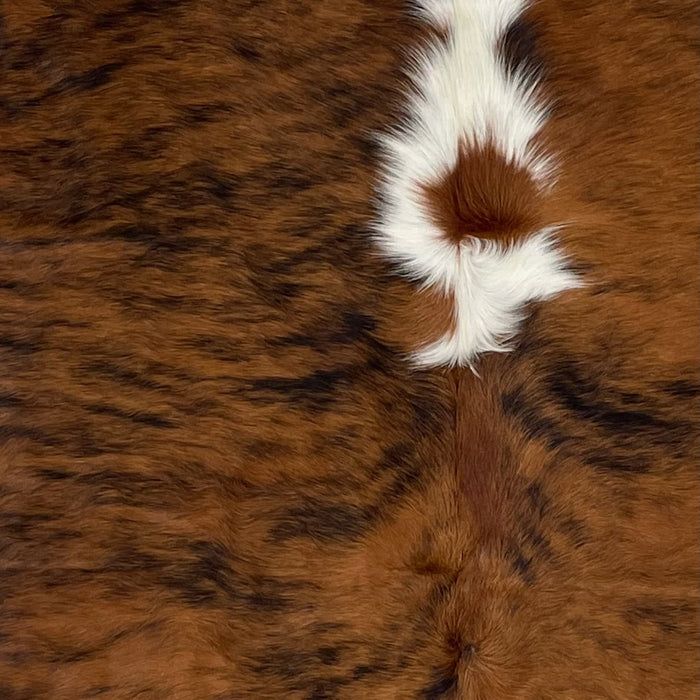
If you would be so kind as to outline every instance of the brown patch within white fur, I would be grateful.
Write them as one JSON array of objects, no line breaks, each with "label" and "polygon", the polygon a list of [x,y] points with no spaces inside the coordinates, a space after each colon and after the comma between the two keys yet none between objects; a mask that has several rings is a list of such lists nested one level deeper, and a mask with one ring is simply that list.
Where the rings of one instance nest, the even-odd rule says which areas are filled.
[{"label": "brown patch within white fur", "polygon": [[540,192],[538,186],[527,169],[506,159],[491,142],[485,146],[472,146],[461,143],[455,167],[438,182],[423,187],[427,208],[448,240],[458,243],[471,236],[489,240],[509,240],[531,233],[542,225]]}]

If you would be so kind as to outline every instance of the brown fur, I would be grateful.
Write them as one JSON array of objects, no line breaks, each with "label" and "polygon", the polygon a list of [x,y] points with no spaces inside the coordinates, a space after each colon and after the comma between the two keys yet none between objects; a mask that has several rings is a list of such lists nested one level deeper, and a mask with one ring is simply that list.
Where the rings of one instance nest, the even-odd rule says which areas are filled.
[{"label": "brown fur", "polygon": [[451,242],[458,243],[471,236],[486,240],[512,241],[520,236],[530,234],[544,225],[539,215],[541,208],[541,194],[526,168],[506,160],[492,144],[482,148],[471,147],[464,145],[460,147],[455,167],[438,182],[424,188],[427,205],[436,223]]},{"label": "brown fur", "polygon": [[534,309],[513,354],[483,358],[478,379],[466,371],[412,371],[403,358],[427,318],[443,329],[449,321],[439,299],[417,298],[410,283],[393,278],[368,239],[377,156],[368,135],[398,122],[405,48],[426,40],[397,1],[344,0],[18,2],[2,6],[0,159],[0,695],[3,700],[323,698],[463,698],[471,700],[686,699],[698,685],[697,393],[698,381],[696,22],[692,3],[540,1],[508,38],[513,61],[541,62],[547,92],[557,98],[544,138],[558,154],[560,187],[541,203],[544,221],[569,221],[561,242],[590,286]]}]

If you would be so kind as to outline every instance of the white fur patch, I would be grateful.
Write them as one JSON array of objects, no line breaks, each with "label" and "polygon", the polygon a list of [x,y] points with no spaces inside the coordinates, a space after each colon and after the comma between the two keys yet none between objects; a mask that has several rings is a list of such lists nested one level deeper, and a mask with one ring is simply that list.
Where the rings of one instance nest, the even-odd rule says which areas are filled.
[{"label": "white fur patch", "polygon": [[498,51],[498,41],[527,5],[523,0],[420,0],[415,7],[424,19],[447,33],[447,40],[415,56],[412,64],[413,92],[409,97],[409,121],[381,139],[386,159],[382,176],[380,217],[375,236],[383,254],[397,264],[404,273],[424,285],[436,287],[452,295],[455,306],[456,332],[417,352],[416,361],[423,365],[472,365],[479,353],[508,350],[507,342],[517,331],[524,303],[545,299],[566,289],[581,286],[552,242],[554,228],[538,232],[509,248],[472,238],[457,244],[447,239],[426,210],[420,187],[438,182],[456,166],[460,144],[471,148],[493,144],[507,161],[525,169],[544,190],[553,184],[552,160],[538,149],[534,141],[545,120],[546,110],[537,94],[537,87],[527,75],[508,75]]}]

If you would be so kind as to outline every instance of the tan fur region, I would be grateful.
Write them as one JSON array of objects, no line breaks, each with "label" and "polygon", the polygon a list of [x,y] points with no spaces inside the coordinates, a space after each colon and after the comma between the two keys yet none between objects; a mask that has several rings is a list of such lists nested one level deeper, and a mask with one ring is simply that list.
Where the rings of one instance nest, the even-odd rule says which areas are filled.
[{"label": "tan fur region", "polygon": [[409,289],[409,282],[399,282],[390,290],[388,312],[381,326],[382,336],[406,356],[411,356],[422,348],[447,335],[453,334],[456,329],[456,318],[453,297],[434,288]]}]

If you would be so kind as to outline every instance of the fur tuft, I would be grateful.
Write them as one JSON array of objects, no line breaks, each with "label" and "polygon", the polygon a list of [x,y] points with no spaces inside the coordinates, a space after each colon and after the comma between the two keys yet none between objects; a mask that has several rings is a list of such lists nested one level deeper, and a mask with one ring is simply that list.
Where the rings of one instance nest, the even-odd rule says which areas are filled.
[{"label": "fur tuft", "polygon": [[538,144],[537,136],[546,119],[546,106],[540,95],[534,71],[511,70],[499,46],[526,6],[521,0],[424,0],[416,5],[416,12],[446,37],[415,57],[411,72],[415,88],[409,99],[409,121],[381,139],[386,159],[379,196],[382,202],[376,236],[381,252],[414,280],[448,294],[454,303],[455,331],[416,353],[415,358],[420,365],[472,366],[480,353],[506,350],[522,317],[522,308],[527,302],[545,299],[580,284],[554,246],[552,221],[537,225],[537,200],[548,192],[554,181],[553,160]]}]

